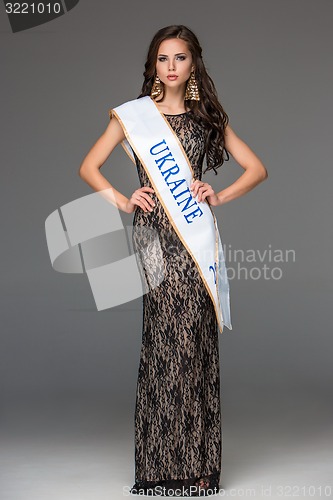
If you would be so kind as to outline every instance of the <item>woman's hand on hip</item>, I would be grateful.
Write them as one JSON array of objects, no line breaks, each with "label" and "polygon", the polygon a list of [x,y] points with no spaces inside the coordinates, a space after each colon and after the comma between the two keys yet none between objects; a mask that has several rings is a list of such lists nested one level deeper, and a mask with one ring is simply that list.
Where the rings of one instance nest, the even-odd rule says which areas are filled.
[{"label": "woman's hand on hip", "polygon": [[126,210],[128,214],[134,212],[136,206],[139,206],[144,212],[148,212],[152,211],[155,204],[154,200],[149,196],[148,192],[154,193],[154,189],[148,186],[144,186],[134,191],[131,197],[128,201],[126,205]]},{"label": "woman's hand on hip", "polygon": [[220,205],[220,201],[217,195],[211,186],[207,183],[201,181],[197,179],[191,183],[190,187],[191,193],[194,198],[198,195],[197,201],[202,202],[206,199],[209,204],[213,206],[217,206]]}]

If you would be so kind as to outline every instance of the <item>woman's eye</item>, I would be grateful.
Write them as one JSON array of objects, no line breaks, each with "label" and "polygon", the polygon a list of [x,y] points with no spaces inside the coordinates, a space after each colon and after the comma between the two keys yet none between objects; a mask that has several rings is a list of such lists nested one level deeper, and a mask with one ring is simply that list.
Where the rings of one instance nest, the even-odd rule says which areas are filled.
[{"label": "woman's eye", "polygon": [[[162,62],[166,61],[167,58],[165,57],[160,57],[159,56],[158,61]],[[177,59],[183,60],[182,61],[186,59],[186,57],[184,56],[177,56]]]}]

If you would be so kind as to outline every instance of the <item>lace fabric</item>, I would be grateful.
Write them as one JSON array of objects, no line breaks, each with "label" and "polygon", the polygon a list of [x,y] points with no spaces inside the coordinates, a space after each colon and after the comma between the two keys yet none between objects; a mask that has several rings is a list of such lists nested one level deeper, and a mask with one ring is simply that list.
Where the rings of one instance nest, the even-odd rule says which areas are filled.
[{"label": "lace fabric", "polygon": [[[200,477],[209,477],[209,488],[218,487],[221,468],[222,435],[221,426],[219,353],[218,329],[214,306],[200,275],[195,263],[173,228],[163,207],[155,193],[149,194],[156,204],[152,212],[145,212],[138,206],[135,212],[133,222],[133,246],[139,255],[144,242],[142,234],[135,228],[148,227],[158,232],[163,258],[161,264],[165,276],[162,282],[143,296],[143,312],[142,341],[136,393],[135,418],[135,481],[133,492],[163,486],[167,489],[190,488]],[[191,163],[196,178],[201,180],[204,152],[205,130],[191,118],[189,112],[178,115],[165,115],[178,137]],[[142,164],[134,152],[141,186],[152,186]],[[149,259],[143,272],[150,273]],[[153,260],[153,248],[150,256]]]}]

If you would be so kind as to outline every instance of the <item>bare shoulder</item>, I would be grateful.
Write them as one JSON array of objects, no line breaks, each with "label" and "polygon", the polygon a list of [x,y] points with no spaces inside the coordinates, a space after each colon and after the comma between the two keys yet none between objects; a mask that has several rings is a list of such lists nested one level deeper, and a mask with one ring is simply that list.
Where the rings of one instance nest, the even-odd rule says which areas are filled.
[{"label": "bare shoulder", "polygon": [[116,141],[117,145],[118,144],[125,139],[125,134],[122,127],[117,118],[112,112],[112,110],[109,110],[109,115],[110,121],[104,133],[108,138],[112,138],[112,142]]},{"label": "bare shoulder", "polygon": [[243,167],[252,163],[260,161],[256,154],[254,152],[248,145],[247,143],[238,136],[229,124],[225,127],[225,148],[239,164]]},{"label": "bare shoulder", "polygon": [[121,126],[118,120],[114,117],[110,117],[110,121],[102,135],[98,139],[92,147],[86,156],[81,167],[83,170],[83,164],[92,165],[96,167],[96,168],[100,168],[118,144],[119,144],[125,139],[125,135]]},{"label": "bare shoulder", "polygon": [[230,125],[230,123],[228,123],[225,129],[225,140],[226,144],[228,142],[229,145],[233,145],[232,144],[235,140],[240,139]]},{"label": "bare shoulder", "polygon": [[229,123],[228,123],[225,129],[225,146],[228,152],[232,154],[232,156],[238,155],[236,154],[241,152],[239,151],[246,146],[247,146],[243,140],[238,136],[232,128]]}]

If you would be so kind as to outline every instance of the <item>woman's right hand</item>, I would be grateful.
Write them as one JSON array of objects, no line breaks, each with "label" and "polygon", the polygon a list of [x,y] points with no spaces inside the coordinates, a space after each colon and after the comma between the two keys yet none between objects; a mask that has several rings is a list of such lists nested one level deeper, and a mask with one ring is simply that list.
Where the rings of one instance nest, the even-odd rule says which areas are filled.
[{"label": "woman's right hand", "polygon": [[141,207],[144,212],[152,211],[155,203],[151,197],[149,196],[148,192],[154,192],[153,188],[148,186],[144,186],[136,190],[135,190],[131,197],[126,204],[126,213],[130,213],[134,212],[136,206]]}]

